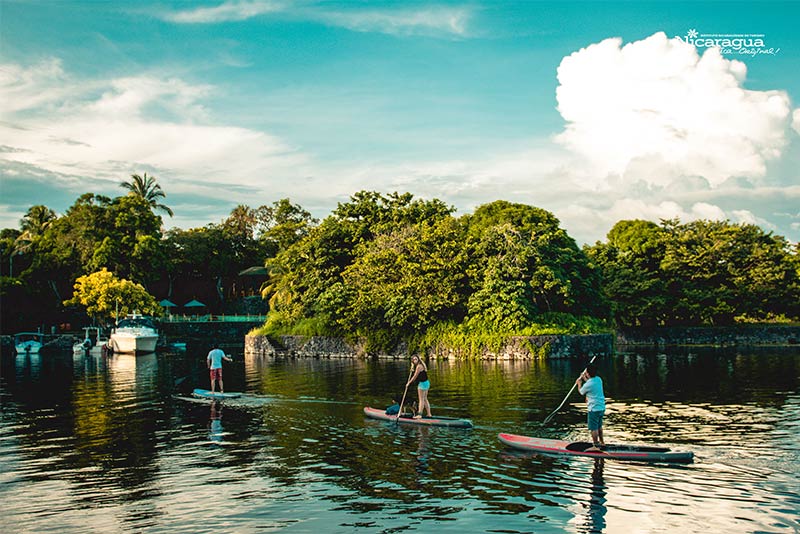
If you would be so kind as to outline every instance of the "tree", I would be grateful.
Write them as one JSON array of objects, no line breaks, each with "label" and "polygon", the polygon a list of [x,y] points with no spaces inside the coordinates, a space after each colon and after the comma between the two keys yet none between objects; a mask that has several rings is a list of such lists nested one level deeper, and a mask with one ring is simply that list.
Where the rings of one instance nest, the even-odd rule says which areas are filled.
[{"label": "tree", "polygon": [[470,319],[504,331],[518,331],[532,324],[539,315],[554,313],[605,318],[607,304],[601,292],[600,273],[590,264],[586,255],[559,225],[558,219],[545,210],[531,206],[503,201],[496,201],[477,208],[473,215],[467,217],[467,244],[470,260],[469,275],[472,289],[468,305]]},{"label": "tree", "polygon": [[598,266],[602,274],[604,292],[612,304],[612,308],[615,320],[621,326],[654,326],[663,322],[670,313],[667,304],[668,296],[665,291],[666,286],[660,269],[666,247],[664,230],[655,223],[641,220],[619,221],[607,234],[607,243],[597,243],[591,247],[586,247],[585,251],[594,265]]},{"label": "tree", "polygon": [[21,234],[20,230],[8,228],[0,230],[0,273],[4,273],[8,276],[13,276],[13,271],[12,273],[14,256],[18,254],[17,251],[16,241]]},{"label": "tree", "polygon": [[159,200],[166,197],[166,195],[154,177],[150,176],[145,172],[142,176],[135,174],[131,174],[131,181],[127,182],[121,182],[120,186],[128,190],[131,195],[137,196],[145,200],[152,209],[157,209],[165,212],[171,217],[174,215],[172,210],[165,205],[160,203]]},{"label": "tree", "polygon": [[135,195],[114,198],[107,206],[101,217],[105,227],[95,230],[96,245],[88,264],[88,271],[95,271],[105,267],[120,277],[127,277],[144,284],[152,282],[158,274],[165,258],[161,250],[161,218],[152,212],[146,200]]},{"label": "tree", "polygon": [[451,209],[438,200],[426,201],[414,199],[410,194],[383,195],[362,190],[309,231],[307,235],[269,261],[270,278],[264,292],[273,312],[266,327],[268,331],[290,330],[292,325],[312,324],[317,332],[353,336],[367,341],[367,348],[387,348],[401,339],[411,340],[439,324],[457,325],[465,320],[492,332],[513,333],[535,326],[544,315],[550,314],[542,323],[553,323],[558,318],[588,315],[604,318],[606,302],[600,290],[600,274],[549,212],[530,206],[499,201],[479,208],[472,216],[453,218]]},{"label": "tree", "polygon": [[270,206],[261,206],[256,210],[257,228],[256,236],[262,244],[270,257],[275,256],[278,252],[286,249],[304,237],[318,222],[310,213],[297,204],[292,204],[288,197],[275,202]]},{"label": "tree", "polygon": [[598,243],[586,250],[593,262],[601,268],[605,292],[614,305],[615,320],[622,326],[689,325],[728,325],[740,320],[767,320],[777,317],[797,317],[800,285],[794,256],[788,243],[783,237],[772,235],[753,225],[717,221],[697,220],[683,225],[676,219],[662,221],[660,227],[648,221],[619,221],[609,233],[607,243]]},{"label": "tree", "polygon": [[346,298],[337,316],[337,323],[346,331],[378,348],[390,348],[401,339],[424,332],[438,321],[460,321],[465,316],[467,284],[466,269],[466,250],[462,247],[464,228],[456,218],[448,217],[441,219],[424,220],[412,225],[401,227],[392,232],[378,235],[374,240],[363,245],[356,259],[343,273],[342,284]]},{"label": "tree", "polygon": [[57,217],[53,210],[43,205],[31,206],[24,217],[20,221],[21,234],[17,237],[16,242],[15,252],[19,254],[30,253],[36,241],[41,238],[45,231]]},{"label": "tree", "polygon": [[772,315],[796,314],[799,297],[797,273],[792,263],[789,244],[783,237],[771,235],[754,225],[715,221],[700,220],[681,225],[677,220],[663,222],[667,237],[667,245],[661,268],[672,302],[673,314],[672,321],[680,323],[721,325],[733,323],[736,317],[762,318]]},{"label": "tree", "polygon": [[87,314],[105,324],[112,318],[123,317],[128,314],[137,311],[143,314],[157,316],[161,315],[162,310],[153,296],[148,293],[143,286],[125,279],[119,279],[105,268],[97,272],[80,277],[75,281],[73,298],[64,301],[64,305],[78,305],[86,308]]},{"label": "tree", "polygon": [[376,237],[425,221],[433,222],[450,216],[451,209],[438,200],[426,201],[414,199],[413,195],[393,193],[385,196],[377,192],[361,191],[352,196],[350,202],[339,204],[336,210],[319,225],[311,228],[307,234],[266,263],[271,276],[263,293],[279,313],[274,320],[285,319],[290,322],[313,317],[318,318],[333,331],[338,331],[337,317],[341,317],[348,305],[351,290],[343,280],[343,273],[368,247]]}]

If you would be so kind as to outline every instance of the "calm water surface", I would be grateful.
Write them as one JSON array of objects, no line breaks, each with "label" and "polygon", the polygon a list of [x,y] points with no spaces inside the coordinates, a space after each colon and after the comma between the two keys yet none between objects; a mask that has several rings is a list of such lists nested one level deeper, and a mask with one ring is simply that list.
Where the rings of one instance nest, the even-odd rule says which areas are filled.
[{"label": "calm water surface", "polygon": [[363,405],[386,407],[395,391],[401,393],[409,370],[407,361],[256,358],[232,351],[236,361],[224,368],[226,390],[247,392],[246,398],[221,404],[188,399],[192,387],[208,387],[204,348],[177,355],[95,357],[69,354],[1,355],[0,498],[4,508],[1,524],[10,532],[434,532],[759,532],[800,532],[800,351],[772,349],[622,353],[598,362],[609,402],[606,423],[606,441],[660,444],[696,452],[696,462],[681,467],[514,453],[497,442],[497,432],[585,439],[585,405],[577,393],[547,428],[540,422],[561,402],[585,361],[514,362],[431,362],[431,398],[435,414],[472,418],[475,429],[419,428],[364,419]]}]

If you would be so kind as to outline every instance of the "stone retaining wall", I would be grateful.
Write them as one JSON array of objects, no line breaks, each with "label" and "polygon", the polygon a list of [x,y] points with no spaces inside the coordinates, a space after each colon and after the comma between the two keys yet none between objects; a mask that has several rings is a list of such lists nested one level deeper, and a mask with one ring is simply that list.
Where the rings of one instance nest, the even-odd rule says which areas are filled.
[{"label": "stone retaining wall", "polygon": [[[613,353],[613,334],[597,334],[593,335],[514,337],[499,351],[484,350],[479,358],[496,360],[529,359],[540,357],[563,358],[578,355],[609,355]],[[369,356],[362,346],[349,344],[341,338],[289,336],[281,336],[277,339],[260,336],[245,336],[245,353],[274,356],[348,358]],[[437,347],[425,356],[436,359],[465,358],[472,357],[465,352],[447,347]],[[400,358],[409,356],[407,347],[402,344],[389,353],[374,355],[385,358]]]},{"label": "stone retaining wall", "polygon": [[800,326],[776,325],[737,325],[726,327],[681,327],[641,328],[620,330],[616,331],[616,344],[621,345],[648,346],[690,346],[694,345],[705,346],[752,346],[775,345],[784,346],[800,344]]}]

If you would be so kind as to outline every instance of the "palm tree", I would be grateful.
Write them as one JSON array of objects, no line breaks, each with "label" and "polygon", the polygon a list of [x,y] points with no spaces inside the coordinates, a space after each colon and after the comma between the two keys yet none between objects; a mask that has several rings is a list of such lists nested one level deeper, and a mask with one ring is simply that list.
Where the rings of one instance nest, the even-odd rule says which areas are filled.
[{"label": "palm tree", "polygon": [[43,205],[35,205],[30,208],[20,221],[21,234],[15,239],[15,253],[21,254],[30,252],[34,243],[42,236],[44,232],[57,217],[55,212],[51,209]]},{"label": "palm tree", "polygon": [[131,182],[121,182],[120,186],[129,190],[129,194],[133,194],[134,196],[138,196],[147,201],[151,208],[161,210],[165,212],[171,217],[174,215],[172,210],[167,206],[158,202],[159,199],[167,197],[154,177],[150,176],[149,177],[146,172],[141,176],[137,174],[131,174]]}]

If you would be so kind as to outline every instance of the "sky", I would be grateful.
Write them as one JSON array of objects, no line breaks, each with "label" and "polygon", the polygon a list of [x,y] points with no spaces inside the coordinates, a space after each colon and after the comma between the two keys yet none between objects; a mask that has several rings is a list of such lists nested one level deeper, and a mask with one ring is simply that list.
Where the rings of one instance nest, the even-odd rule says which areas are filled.
[{"label": "sky", "polygon": [[498,199],[541,207],[553,213],[579,245],[602,241],[619,220],[708,219],[755,224],[794,243],[800,241],[800,79],[800,2],[577,2],[476,0],[463,2],[266,0],[158,1],[0,0],[0,228],[16,228],[29,206],[43,204],[62,214],[85,192],[117,197],[125,192],[119,185],[134,173],[155,176],[176,216],[164,218],[165,227],[192,228],[220,222],[240,203],[255,207],[288,198],[322,219],[357,191],[408,192],[422,199],[439,198],[462,214]]}]

